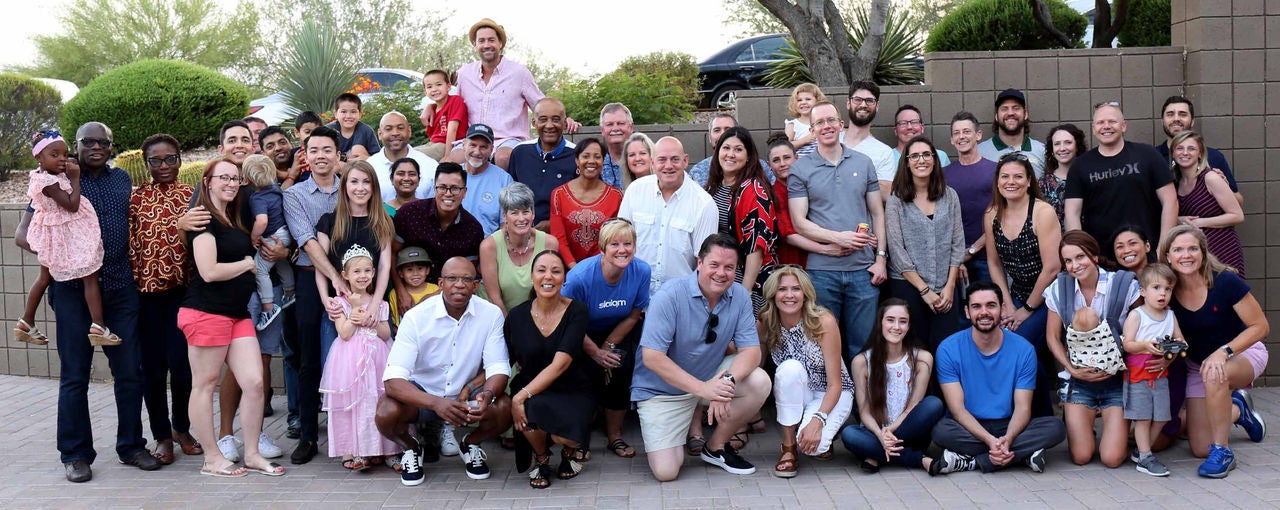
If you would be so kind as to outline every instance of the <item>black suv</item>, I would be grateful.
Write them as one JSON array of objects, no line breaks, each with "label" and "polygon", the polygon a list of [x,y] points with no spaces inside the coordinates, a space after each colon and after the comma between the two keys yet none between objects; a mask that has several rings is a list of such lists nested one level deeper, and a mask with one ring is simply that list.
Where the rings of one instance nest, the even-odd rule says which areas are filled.
[{"label": "black suv", "polygon": [[782,59],[780,52],[786,45],[787,34],[771,34],[752,37],[735,42],[699,64],[699,76],[701,83],[702,107],[709,108],[725,105],[732,102],[736,91],[767,87],[763,82],[772,64]]}]

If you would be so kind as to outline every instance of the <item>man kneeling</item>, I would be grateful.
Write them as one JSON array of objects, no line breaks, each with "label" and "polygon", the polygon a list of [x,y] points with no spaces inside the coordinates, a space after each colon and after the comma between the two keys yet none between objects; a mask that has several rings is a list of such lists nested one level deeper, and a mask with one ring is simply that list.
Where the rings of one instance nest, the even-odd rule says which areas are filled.
[{"label": "man kneeling", "polygon": [[[696,272],[667,282],[651,301],[640,343],[640,351],[633,378],[631,399],[637,402],[642,434],[650,468],[660,482],[677,478],[684,456],[683,448],[695,408],[701,403],[708,406],[708,419],[716,427],[701,455],[704,461],[734,474],[752,474],[756,468],[737,454],[727,442],[734,432],[743,429],[750,418],[758,412],[771,389],[771,383],[766,373],[759,368],[761,354],[750,295],[744,287],[734,284],[734,274],[738,262],[737,243],[730,237],[714,233],[704,241],[699,251]],[[726,355],[731,340],[736,347],[737,355]]]},{"label": "man kneeling", "polygon": [[1061,420],[1053,416],[1031,418],[1031,404],[1038,364],[1034,347],[1021,336],[999,327],[1003,298],[1000,290],[994,283],[983,281],[971,284],[966,290],[967,302],[965,313],[973,326],[943,339],[936,352],[937,375],[950,416],[939,421],[933,430],[933,442],[944,448],[941,471],[945,473],[979,469],[983,472],[990,472],[1024,462],[1035,472],[1043,472],[1045,465],[1044,451],[1065,440],[1065,428]]},{"label": "man kneeling", "polygon": [[[461,456],[468,476],[473,479],[487,479],[490,475],[485,453],[479,445],[485,439],[496,437],[512,425],[510,399],[503,394],[510,375],[510,365],[503,332],[504,317],[496,305],[472,296],[477,287],[476,269],[473,263],[462,257],[454,257],[445,262],[439,279],[441,292],[409,310],[402,319],[384,374],[385,394],[379,402],[375,419],[379,431],[406,449],[402,459],[402,482],[409,486],[420,485],[425,479],[422,469],[423,447],[409,429],[410,423],[445,422],[456,427],[471,425],[477,428],[462,439]],[[480,370],[482,363],[486,378],[483,387],[474,391],[465,403],[459,397],[461,391]]]}]

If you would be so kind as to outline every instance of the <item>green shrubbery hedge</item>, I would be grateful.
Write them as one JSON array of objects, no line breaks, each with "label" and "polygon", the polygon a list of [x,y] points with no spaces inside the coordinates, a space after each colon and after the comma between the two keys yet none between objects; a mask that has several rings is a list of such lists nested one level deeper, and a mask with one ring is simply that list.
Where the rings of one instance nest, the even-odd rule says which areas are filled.
[{"label": "green shrubbery hedge", "polygon": [[[997,51],[1063,48],[1059,41],[1047,34],[1034,18],[1029,3],[1025,0],[971,0],[959,7],[943,18],[930,32],[925,48],[926,52],[945,51]],[[1055,26],[1073,40],[1080,41],[1088,24],[1087,18],[1059,0],[1046,0]]]},{"label": "green shrubbery hedge", "polygon": [[684,53],[655,52],[649,54],[630,57],[622,62],[617,69],[597,78],[578,80],[561,86],[559,97],[565,104],[568,116],[586,125],[598,125],[600,111],[605,104],[612,102],[622,103],[630,109],[635,124],[660,124],[690,121],[698,98],[699,82],[697,68],[692,56]]},{"label": "green shrubbery hedge", "polygon": [[1170,0],[1130,0],[1127,20],[1118,35],[1119,47],[1167,46],[1171,44],[1171,4]]},{"label": "green shrubbery hedge", "polygon": [[[62,105],[60,93],[49,85],[28,76],[11,73],[0,73],[0,180],[6,179],[11,170],[25,170],[34,169],[36,164],[31,155],[31,137],[38,130],[55,128]],[[64,138],[73,138],[68,134]]]},{"label": "green shrubbery hedge", "polygon": [[392,111],[398,111],[407,117],[409,126],[412,132],[410,144],[415,147],[426,143],[430,140],[426,135],[424,126],[419,118],[420,112],[417,108],[423,99],[423,92],[420,84],[407,82],[399,82],[390,91],[376,95],[362,105],[362,114],[361,121],[371,127],[376,133],[383,115]]},{"label": "green shrubbery hedge", "polygon": [[102,122],[112,129],[117,147],[124,149],[137,148],[147,136],[156,133],[169,133],[179,140],[185,149],[215,144],[220,126],[226,121],[245,117],[248,105],[248,93],[244,86],[210,69],[180,61],[148,59],[117,67],[93,80],[66,106],[62,124],[64,131],[74,131],[75,127],[90,121]]}]

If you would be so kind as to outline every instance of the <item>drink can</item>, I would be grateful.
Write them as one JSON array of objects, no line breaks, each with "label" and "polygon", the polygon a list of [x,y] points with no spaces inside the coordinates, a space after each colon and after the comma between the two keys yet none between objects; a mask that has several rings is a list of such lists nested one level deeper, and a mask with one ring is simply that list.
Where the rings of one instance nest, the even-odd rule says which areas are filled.
[{"label": "drink can", "polygon": [[869,234],[871,229],[869,224],[865,223],[859,223],[857,226],[856,233],[865,234]]}]

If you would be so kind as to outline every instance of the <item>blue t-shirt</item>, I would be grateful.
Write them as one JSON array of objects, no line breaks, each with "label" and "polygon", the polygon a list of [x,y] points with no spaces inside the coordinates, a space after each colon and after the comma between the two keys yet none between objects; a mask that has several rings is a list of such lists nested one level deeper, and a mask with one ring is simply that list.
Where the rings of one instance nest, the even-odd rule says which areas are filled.
[{"label": "blue t-shirt", "polygon": [[964,391],[964,406],[977,419],[1006,419],[1012,417],[1014,401],[1014,390],[1034,390],[1036,381],[1037,361],[1035,350],[1026,339],[1006,329],[1003,330],[1004,339],[1000,349],[991,355],[984,355],[977,347],[972,338],[972,328],[967,328],[946,338],[937,348],[936,359],[938,383],[942,385],[959,382]]},{"label": "blue t-shirt", "polygon": [[[467,176],[466,184],[467,188],[466,194],[462,201],[463,208],[477,219],[481,225],[484,233],[484,237],[488,237],[501,226],[502,218],[498,196],[501,189],[511,184],[513,180],[508,172],[494,164],[489,164],[482,173]],[[429,187],[434,187],[434,183],[430,183]]]},{"label": "blue t-shirt", "polygon": [[[697,283],[698,272],[667,281],[653,298],[648,310],[639,347],[666,353],[675,364],[695,378],[705,381],[715,376],[730,341],[734,341],[739,349],[760,346],[750,293],[741,285],[735,282],[716,304],[714,311],[719,319],[715,328],[716,336],[712,344],[705,343],[709,321],[708,303]],[[631,401],[641,401],[656,396],[684,395],[686,392],[670,384],[646,366],[643,354],[637,357],[631,388]]]},{"label": "blue t-shirt", "polygon": [[622,277],[617,284],[611,285],[604,278],[601,267],[601,255],[597,254],[579,262],[569,271],[562,289],[563,295],[585,303],[589,310],[589,332],[610,331],[635,309],[644,309],[649,306],[651,269],[647,263],[635,257],[623,271]]},{"label": "blue t-shirt", "polygon": [[250,197],[249,203],[252,216],[267,215],[267,225],[264,231],[264,237],[269,237],[281,227],[285,225],[285,220],[283,206],[283,194],[278,185],[273,186],[255,191]]}]

